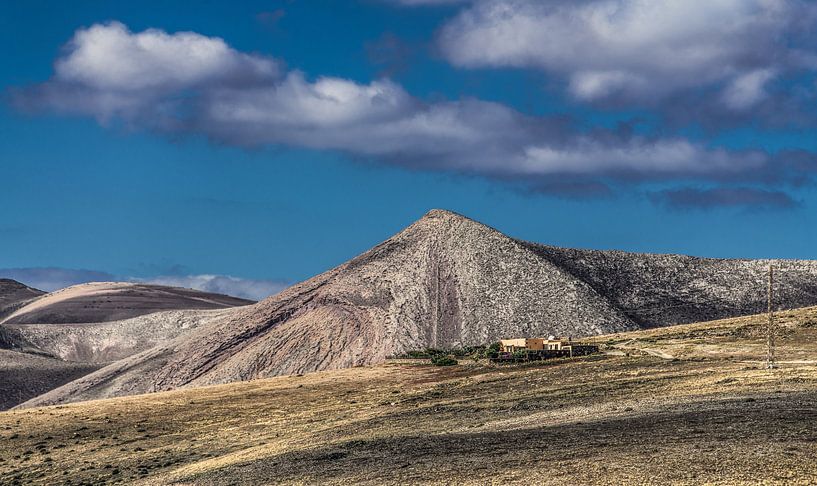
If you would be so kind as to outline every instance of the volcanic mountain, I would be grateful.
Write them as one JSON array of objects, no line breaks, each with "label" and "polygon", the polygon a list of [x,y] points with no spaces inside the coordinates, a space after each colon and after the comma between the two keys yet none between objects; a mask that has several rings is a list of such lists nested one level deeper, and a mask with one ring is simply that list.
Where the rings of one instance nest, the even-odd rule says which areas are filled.
[{"label": "volcanic mountain", "polygon": [[766,296],[764,280],[768,265],[773,262],[781,277],[778,305],[791,308],[817,304],[817,261],[720,260],[674,255],[653,255],[618,252],[563,249],[520,241],[455,213],[435,209],[398,234],[352,260],[256,304],[230,310],[165,343],[112,364],[25,404],[34,405],[107,397],[370,364],[409,350],[489,343],[503,337],[544,335],[581,336],[750,314],[763,308]]}]

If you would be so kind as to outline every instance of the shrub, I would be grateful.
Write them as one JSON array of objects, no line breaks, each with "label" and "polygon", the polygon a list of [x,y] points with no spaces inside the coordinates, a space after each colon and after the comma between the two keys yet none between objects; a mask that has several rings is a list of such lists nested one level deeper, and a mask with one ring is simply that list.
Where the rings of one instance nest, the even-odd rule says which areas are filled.
[{"label": "shrub", "polygon": [[494,356],[499,353],[499,352],[501,348],[501,343],[499,342],[495,342],[488,346],[486,350],[485,351],[485,356],[487,357]]},{"label": "shrub", "polygon": [[434,355],[431,359],[431,363],[436,366],[448,366],[457,365],[458,361],[452,357],[447,355],[437,354],[439,355]]}]

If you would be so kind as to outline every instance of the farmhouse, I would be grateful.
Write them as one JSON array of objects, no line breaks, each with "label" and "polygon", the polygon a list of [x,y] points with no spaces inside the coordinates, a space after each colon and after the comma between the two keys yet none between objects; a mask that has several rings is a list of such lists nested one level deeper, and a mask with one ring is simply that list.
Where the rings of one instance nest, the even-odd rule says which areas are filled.
[{"label": "farmhouse", "polygon": [[547,350],[570,350],[570,344],[566,344],[561,340],[554,339],[552,336],[548,338],[524,338],[506,339],[500,340],[500,352],[513,353],[517,351],[528,350],[532,351]]},{"label": "farmhouse", "polygon": [[573,342],[570,338],[566,341],[551,336],[547,338],[521,338],[503,339],[499,341],[500,346],[499,351],[490,356],[491,362],[506,362],[535,361],[553,358],[572,357],[593,354],[598,352],[598,347],[594,345]]}]

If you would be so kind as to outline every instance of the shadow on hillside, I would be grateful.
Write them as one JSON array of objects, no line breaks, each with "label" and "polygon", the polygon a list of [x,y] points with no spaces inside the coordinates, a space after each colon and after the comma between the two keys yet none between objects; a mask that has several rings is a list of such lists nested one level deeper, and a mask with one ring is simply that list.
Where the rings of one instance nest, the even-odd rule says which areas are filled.
[{"label": "shadow on hillside", "polygon": [[[629,416],[606,418],[593,422],[551,426],[534,426],[516,430],[393,437],[341,442],[329,446],[281,454],[230,467],[203,478],[208,483],[266,483],[272,481],[340,482],[405,483],[433,481],[451,482],[487,480],[502,472],[511,474],[511,479],[524,479],[526,473],[538,483],[546,472],[548,480],[595,481],[607,474],[620,478],[660,478],[662,483],[702,478],[752,477],[753,472],[773,478],[773,470],[806,468],[809,474],[817,474],[817,466],[811,458],[817,451],[817,391],[697,402],[649,413],[629,412]],[[400,422],[400,414],[395,414],[389,421]]]}]

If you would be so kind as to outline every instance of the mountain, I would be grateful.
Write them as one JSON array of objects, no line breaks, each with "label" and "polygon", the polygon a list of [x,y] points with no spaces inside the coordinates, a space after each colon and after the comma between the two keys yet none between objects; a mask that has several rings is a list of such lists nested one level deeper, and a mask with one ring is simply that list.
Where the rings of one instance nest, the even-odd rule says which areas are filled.
[{"label": "mountain", "polygon": [[0,306],[6,310],[0,321],[0,411],[71,381],[113,362],[154,347],[182,334],[236,306],[249,305],[253,301],[188,289],[129,283],[95,283],[79,285],[47,294],[11,280],[0,280]]},{"label": "mountain", "polygon": [[39,354],[0,349],[0,411],[10,408],[31,398],[47,392],[59,386],[77,379],[102,367],[102,364],[70,362]]},{"label": "mountain", "polygon": [[[4,317],[12,313],[29,302],[46,293],[32,288],[14,280],[8,279],[0,279],[0,323]],[[30,347],[30,343],[25,340],[19,332],[0,327],[0,350],[21,349]]]},{"label": "mountain", "polygon": [[218,309],[250,304],[254,301],[189,289],[134,283],[100,282],[76,285],[51,293],[42,295],[13,312],[0,322],[4,324],[52,324],[105,322],[125,319],[166,310],[193,309]]},{"label": "mountain", "polygon": [[[229,308],[209,310],[178,310],[157,312],[122,320],[94,323],[45,324],[5,324],[0,328],[0,332],[16,333],[15,338],[23,341],[38,352],[67,361],[90,363],[109,363],[151,348],[191,330],[232,310]],[[2,334],[0,334],[0,347],[2,347]]]},{"label": "mountain", "polygon": [[591,286],[595,291],[605,296],[638,328],[663,326],[754,314],[765,311],[767,307],[768,269],[771,264],[777,274],[775,289],[776,305],[781,308],[799,308],[814,305],[817,300],[817,261],[795,260],[761,260],[700,258],[681,255],[640,254],[615,251],[578,250],[526,243],[529,248],[543,258]]},{"label": "mountain", "polygon": [[14,280],[8,279],[0,279],[0,320],[12,313],[20,307],[34,299],[46,293],[45,292],[32,288]]},{"label": "mountain", "polygon": [[488,343],[503,337],[546,335],[576,336],[609,333],[702,320],[706,318],[751,314],[764,306],[766,297],[765,274],[771,262],[780,272],[779,306],[792,307],[817,304],[817,261],[728,260],[706,259],[675,255],[647,255],[622,252],[562,249],[516,240],[477,222],[448,211],[434,210],[395,236],[350,261],[254,305],[231,310],[170,341],[121,360],[25,404],[36,405],[124,395],[371,364],[407,350]]}]

